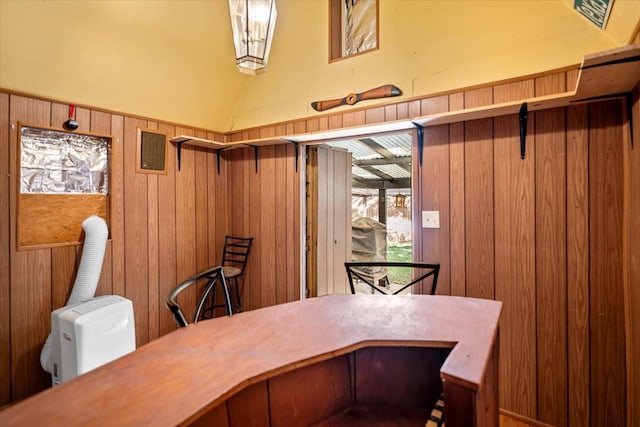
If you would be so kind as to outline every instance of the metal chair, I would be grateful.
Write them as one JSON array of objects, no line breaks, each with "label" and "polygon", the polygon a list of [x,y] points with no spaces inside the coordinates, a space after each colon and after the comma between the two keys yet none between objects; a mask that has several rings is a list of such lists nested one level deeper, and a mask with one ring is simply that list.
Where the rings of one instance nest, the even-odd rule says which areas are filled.
[{"label": "metal chair", "polygon": [[[385,295],[396,295],[419,282],[429,277],[433,277],[430,292],[431,296],[435,294],[439,272],[440,264],[434,264],[415,262],[377,262],[345,262],[345,266],[352,294],[356,293],[354,282],[354,277],[363,282],[370,287],[373,293],[378,292]],[[427,270],[416,278],[410,282],[401,286],[400,289],[390,293],[376,285],[375,280],[370,279],[372,276],[363,272],[370,267],[408,267]]]},{"label": "metal chair", "polygon": [[253,238],[249,238],[230,236],[225,236],[225,240],[222,261],[224,275],[234,289],[236,302],[232,306],[238,311],[242,311],[241,295],[239,287],[239,279],[243,276],[252,243]]},{"label": "metal chair", "polygon": [[[218,266],[198,274],[183,282],[169,294],[165,303],[167,308],[172,312],[179,327],[185,327],[188,323],[176,299],[178,295],[190,286],[201,280],[207,280],[203,293],[200,299],[194,316],[193,323],[197,323],[200,320],[209,319],[213,317],[215,290],[216,285],[220,282],[224,296],[226,312],[230,317],[232,314],[232,305],[226,280],[224,275],[222,266]],[[206,300],[212,300],[211,304],[205,308]]]}]

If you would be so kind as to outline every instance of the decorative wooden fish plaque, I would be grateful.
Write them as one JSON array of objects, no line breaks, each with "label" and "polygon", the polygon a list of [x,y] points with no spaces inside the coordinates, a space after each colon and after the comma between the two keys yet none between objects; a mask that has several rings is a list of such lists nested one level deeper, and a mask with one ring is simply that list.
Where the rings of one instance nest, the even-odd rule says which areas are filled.
[{"label": "decorative wooden fish plaque", "polygon": [[398,96],[402,95],[402,91],[394,85],[388,84],[359,93],[350,93],[344,98],[312,102],[311,105],[316,111],[323,111],[343,105],[353,105],[362,100],[366,100]]}]

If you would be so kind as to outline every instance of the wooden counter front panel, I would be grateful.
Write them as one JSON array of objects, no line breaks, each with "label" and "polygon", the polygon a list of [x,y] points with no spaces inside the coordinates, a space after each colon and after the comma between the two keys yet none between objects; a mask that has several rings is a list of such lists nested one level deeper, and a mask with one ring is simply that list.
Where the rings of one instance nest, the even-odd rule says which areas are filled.
[{"label": "wooden counter front panel", "polygon": [[405,348],[389,347],[362,348],[355,353],[355,379],[356,391],[355,401],[360,404],[369,405],[388,405],[396,407],[425,408],[433,408],[436,401],[442,390],[442,384],[439,374],[440,368],[448,353],[447,349],[409,347]]},{"label": "wooden counter front panel", "polygon": [[300,369],[289,372],[269,380],[269,393],[271,420],[271,427],[284,427],[309,426],[347,408],[352,402],[350,381],[349,354],[314,364]]},{"label": "wooden counter front panel", "polygon": [[[450,349],[407,347],[368,347],[350,353],[296,369],[254,384],[242,390],[191,424],[196,426],[247,427],[300,427],[312,425],[349,425],[364,416],[368,423],[384,422],[386,418],[395,419],[399,425],[413,425],[406,420],[426,422],[428,416],[442,390],[440,368]],[[468,392],[475,399],[473,391],[461,388],[463,394]]]}]

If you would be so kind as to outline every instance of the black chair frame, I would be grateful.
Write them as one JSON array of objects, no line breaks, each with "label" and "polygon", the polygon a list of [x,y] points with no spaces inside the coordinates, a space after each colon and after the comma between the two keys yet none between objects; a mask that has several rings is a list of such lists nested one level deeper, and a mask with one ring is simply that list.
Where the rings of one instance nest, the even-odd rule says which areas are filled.
[{"label": "black chair frame", "polygon": [[249,238],[232,236],[225,236],[225,240],[222,258],[222,267],[233,267],[237,266],[241,269],[237,275],[229,276],[227,278],[229,282],[233,282],[233,286],[235,295],[236,303],[233,307],[238,311],[242,311],[242,306],[238,278],[243,276],[251,249],[253,238]]},{"label": "black chair frame", "polygon": [[[429,277],[433,276],[430,294],[435,295],[440,266],[440,264],[435,264],[416,262],[390,262],[380,261],[378,262],[345,262],[345,266],[352,294],[356,294],[353,280],[354,276],[368,285],[375,291],[385,295],[396,295],[419,282]],[[375,285],[375,283],[356,269],[365,267],[408,267],[428,270],[416,278],[391,294],[389,294]]]},{"label": "black chair frame", "polygon": [[225,301],[224,305],[227,313],[230,317],[232,314],[232,305],[226,280],[224,276],[222,266],[217,266],[198,274],[183,282],[170,293],[165,303],[168,309],[172,312],[179,327],[186,327],[188,323],[179,305],[176,300],[179,294],[192,285],[205,278],[207,282],[197,307],[194,317],[193,323],[197,323],[201,314],[208,310],[213,311],[212,307],[203,310],[205,302],[209,297],[215,293],[215,287],[218,282],[221,283]]}]

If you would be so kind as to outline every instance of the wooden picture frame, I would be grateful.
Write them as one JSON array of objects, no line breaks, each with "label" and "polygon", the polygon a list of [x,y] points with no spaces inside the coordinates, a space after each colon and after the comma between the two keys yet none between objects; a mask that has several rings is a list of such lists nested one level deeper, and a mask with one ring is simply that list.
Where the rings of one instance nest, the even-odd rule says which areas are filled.
[{"label": "wooden picture frame", "polygon": [[[356,23],[356,27],[363,28],[362,24],[375,28],[375,32],[373,46],[361,48],[356,48],[357,52],[345,53],[346,46],[345,45],[345,17],[347,5],[344,0],[328,0],[329,4],[329,63],[356,56],[379,49],[379,0],[349,0],[350,4],[357,8],[365,8],[369,9],[369,13],[358,13],[355,19],[363,21]],[[375,12],[371,13],[373,8],[375,8]],[[375,23],[370,21],[375,19]],[[363,20],[367,20],[366,24]]]},{"label": "wooden picture frame", "polygon": [[52,192],[22,192],[23,165],[22,161],[23,141],[23,128],[37,131],[48,132],[52,137],[70,135],[92,137],[98,140],[106,140],[107,146],[107,165],[106,180],[108,184],[111,177],[111,149],[114,136],[87,132],[69,132],[63,129],[23,123],[18,123],[18,128],[16,169],[18,178],[16,182],[16,250],[24,250],[74,245],[81,244],[83,234],[82,223],[88,216],[97,215],[104,219],[109,227],[110,219],[110,189],[105,193],[96,192],[92,193]]},{"label": "wooden picture frame", "polygon": [[156,129],[138,128],[137,133],[136,160],[136,173],[159,174],[165,175],[169,172],[167,167],[169,154],[168,147],[168,133]]}]

